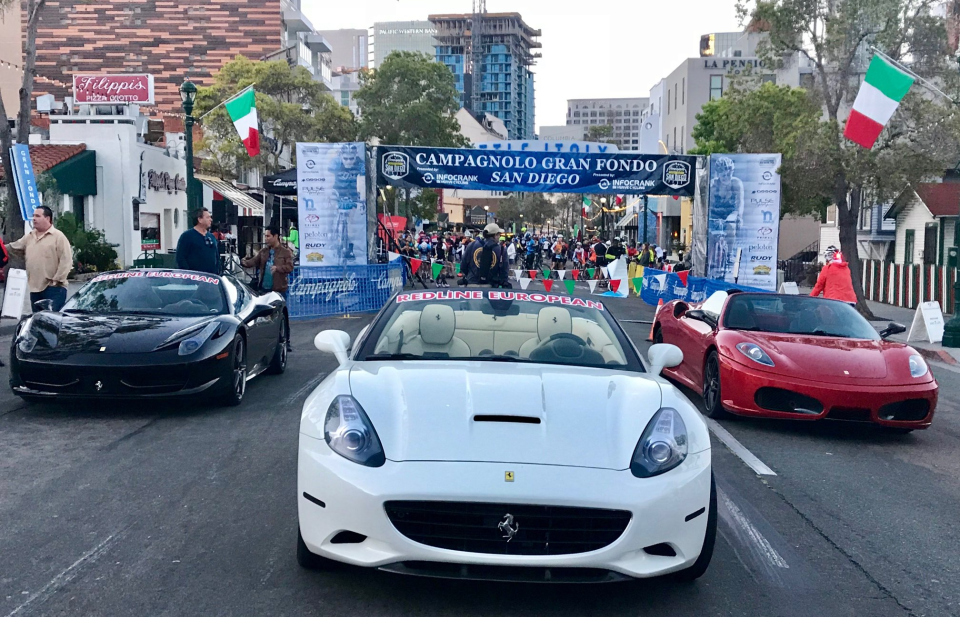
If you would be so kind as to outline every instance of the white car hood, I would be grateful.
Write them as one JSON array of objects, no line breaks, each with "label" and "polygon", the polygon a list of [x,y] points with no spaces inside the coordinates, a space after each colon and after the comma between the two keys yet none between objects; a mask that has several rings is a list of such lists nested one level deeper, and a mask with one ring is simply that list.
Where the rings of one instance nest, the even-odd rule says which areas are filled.
[{"label": "white car hood", "polygon": [[[402,362],[359,362],[350,369],[350,391],[369,416],[380,438],[387,458],[394,461],[461,461],[544,464],[626,470],[642,432],[661,404],[661,387],[654,379],[632,372],[560,366],[485,362],[406,361]],[[540,424],[474,421],[477,414],[538,417]]]}]

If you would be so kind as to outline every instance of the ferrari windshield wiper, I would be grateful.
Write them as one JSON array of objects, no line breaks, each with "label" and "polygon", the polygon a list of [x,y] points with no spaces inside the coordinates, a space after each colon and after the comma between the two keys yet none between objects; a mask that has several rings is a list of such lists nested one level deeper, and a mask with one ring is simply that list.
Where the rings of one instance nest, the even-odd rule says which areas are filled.
[{"label": "ferrari windshield wiper", "polygon": [[496,355],[489,355],[487,356],[480,356],[470,359],[474,360],[498,362],[509,362],[516,363],[531,362],[518,356]]},{"label": "ferrari windshield wiper", "polygon": [[844,334],[828,332],[822,329],[818,328],[814,330],[809,334],[822,336],[826,336],[844,338],[849,338],[849,336]]}]

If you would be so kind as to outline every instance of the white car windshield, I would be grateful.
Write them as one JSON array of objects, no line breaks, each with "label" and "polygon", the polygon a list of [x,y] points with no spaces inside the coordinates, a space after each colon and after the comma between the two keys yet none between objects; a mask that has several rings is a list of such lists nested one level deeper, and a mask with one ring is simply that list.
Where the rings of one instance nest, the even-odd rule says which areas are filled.
[{"label": "white car windshield", "polygon": [[466,360],[537,363],[612,368],[642,371],[642,364],[620,329],[600,302],[566,296],[493,290],[475,291],[468,290],[400,294],[375,323],[357,356],[358,360]]}]

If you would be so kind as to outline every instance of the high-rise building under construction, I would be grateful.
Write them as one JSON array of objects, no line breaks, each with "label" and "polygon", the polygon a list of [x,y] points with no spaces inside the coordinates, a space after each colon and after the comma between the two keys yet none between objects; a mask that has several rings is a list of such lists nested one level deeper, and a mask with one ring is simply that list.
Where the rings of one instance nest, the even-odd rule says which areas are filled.
[{"label": "high-rise building under construction", "polygon": [[541,55],[533,50],[541,48],[538,38],[542,33],[525,24],[519,13],[488,13],[482,8],[471,14],[432,15],[428,18],[436,27],[436,59],[449,67],[454,74],[463,105],[475,114],[488,113],[499,117],[506,125],[510,139],[533,139],[535,135],[535,98],[534,75],[531,69]]}]

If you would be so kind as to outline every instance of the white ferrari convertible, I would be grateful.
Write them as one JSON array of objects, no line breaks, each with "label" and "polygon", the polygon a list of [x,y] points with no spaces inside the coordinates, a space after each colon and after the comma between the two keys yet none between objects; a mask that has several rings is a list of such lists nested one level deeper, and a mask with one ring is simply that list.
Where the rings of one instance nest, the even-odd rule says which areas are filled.
[{"label": "white ferrari convertible", "polygon": [[650,347],[647,366],[610,312],[595,299],[501,290],[466,289],[397,294],[352,345],[348,333],[329,330],[316,335],[316,347],[337,357],[339,365],[305,401],[300,428],[298,467],[298,562],[306,568],[320,568],[338,562],[408,574],[471,579],[566,582],[603,582],[669,574],[692,580],[706,572],[716,539],[717,513],[708,430],[692,403],[658,373],[683,361],[680,349],[667,344]]}]

